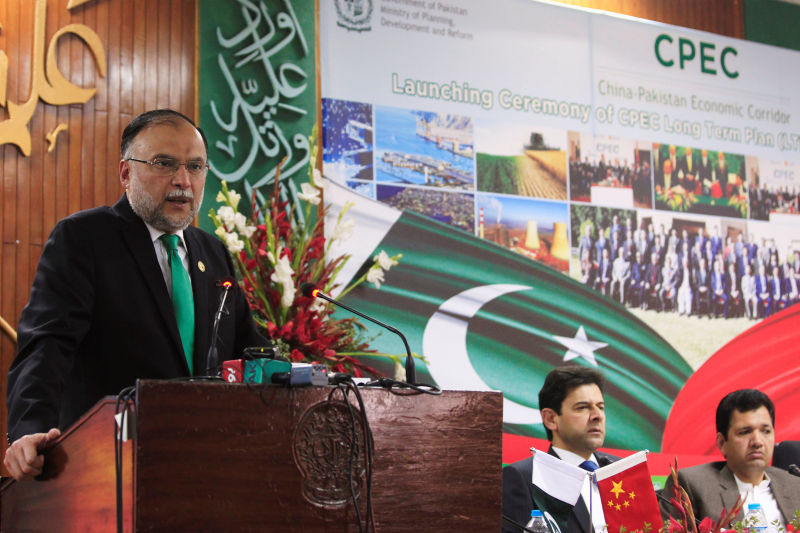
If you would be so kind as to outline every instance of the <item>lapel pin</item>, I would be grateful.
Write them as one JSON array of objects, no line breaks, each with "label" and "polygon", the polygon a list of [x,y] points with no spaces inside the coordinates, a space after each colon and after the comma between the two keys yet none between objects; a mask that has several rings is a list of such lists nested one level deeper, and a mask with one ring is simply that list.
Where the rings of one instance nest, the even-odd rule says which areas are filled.
[{"label": "lapel pin", "polygon": [[198,264],[198,267],[201,272],[205,272],[206,267],[205,266],[205,265],[202,261],[198,261],[197,266]]}]

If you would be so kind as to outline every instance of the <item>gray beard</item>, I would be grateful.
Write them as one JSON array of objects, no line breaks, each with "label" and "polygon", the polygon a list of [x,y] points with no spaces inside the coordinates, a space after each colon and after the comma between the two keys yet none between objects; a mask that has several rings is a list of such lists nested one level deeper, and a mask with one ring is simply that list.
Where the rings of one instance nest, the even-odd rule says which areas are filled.
[{"label": "gray beard", "polygon": [[168,216],[163,211],[163,204],[170,198],[180,197],[193,198],[191,191],[171,191],[162,202],[158,203],[144,188],[139,186],[138,180],[132,178],[127,193],[127,197],[132,210],[146,223],[163,232],[172,233],[186,229],[195,217],[203,200],[203,191],[201,191],[200,196],[197,202],[192,201],[192,208],[186,216]]}]

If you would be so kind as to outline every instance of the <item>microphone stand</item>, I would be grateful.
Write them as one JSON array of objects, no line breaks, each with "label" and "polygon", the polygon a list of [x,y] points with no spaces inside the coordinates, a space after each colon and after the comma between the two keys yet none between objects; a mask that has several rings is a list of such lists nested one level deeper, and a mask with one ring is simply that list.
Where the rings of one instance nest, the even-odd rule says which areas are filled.
[{"label": "microphone stand", "polygon": [[218,362],[218,351],[216,345],[218,338],[218,332],[226,300],[232,286],[232,280],[226,279],[219,283],[223,290],[221,301],[214,318],[211,337],[211,344],[207,353],[206,360],[206,367],[204,373],[207,374],[214,372]]},{"label": "microphone stand", "polygon": [[416,385],[416,378],[415,365],[407,339],[400,331],[393,327],[352,308],[326,295],[318,289],[314,288],[313,284],[304,282],[301,286],[302,293],[306,296],[321,298],[337,306],[345,309],[394,333],[401,337],[405,347],[407,356],[405,363],[406,382],[412,385]]}]

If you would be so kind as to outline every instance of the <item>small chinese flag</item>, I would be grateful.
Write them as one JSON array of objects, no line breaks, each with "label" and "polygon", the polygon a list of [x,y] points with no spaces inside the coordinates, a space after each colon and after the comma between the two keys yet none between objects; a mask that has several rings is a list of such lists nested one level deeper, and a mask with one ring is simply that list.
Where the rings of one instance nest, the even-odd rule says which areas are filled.
[{"label": "small chinese flag", "polygon": [[644,530],[647,523],[651,531],[659,531],[662,522],[658,504],[646,460],[647,451],[640,451],[628,457],[596,470],[595,475],[603,505],[603,512],[609,533],[618,533],[623,526],[626,531]]}]

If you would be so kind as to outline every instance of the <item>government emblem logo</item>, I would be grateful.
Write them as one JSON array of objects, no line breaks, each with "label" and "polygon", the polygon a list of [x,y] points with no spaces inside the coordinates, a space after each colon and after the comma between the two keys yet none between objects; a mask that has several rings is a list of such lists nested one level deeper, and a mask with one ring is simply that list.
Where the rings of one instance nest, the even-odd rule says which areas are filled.
[{"label": "government emblem logo", "polygon": [[372,0],[335,0],[335,5],[338,17],[337,25],[347,29],[359,32],[371,30],[371,18],[373,10],[373,4]]}]

